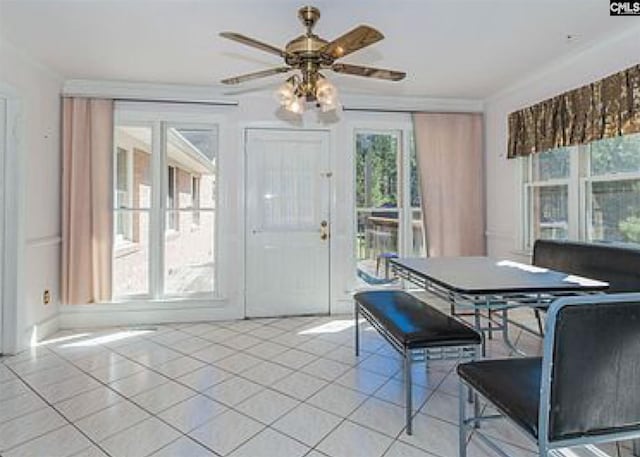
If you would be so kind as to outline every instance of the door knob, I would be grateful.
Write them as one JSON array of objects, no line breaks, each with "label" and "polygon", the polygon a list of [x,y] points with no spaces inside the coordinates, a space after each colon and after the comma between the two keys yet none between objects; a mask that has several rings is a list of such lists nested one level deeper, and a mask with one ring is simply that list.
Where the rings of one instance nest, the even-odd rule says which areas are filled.
[{"label": "door knob", "polygon": [[322,220],[320,224],[320,236],[321,240],[327,240],[329,237],[329,232],[328,223],[326,220]]}]

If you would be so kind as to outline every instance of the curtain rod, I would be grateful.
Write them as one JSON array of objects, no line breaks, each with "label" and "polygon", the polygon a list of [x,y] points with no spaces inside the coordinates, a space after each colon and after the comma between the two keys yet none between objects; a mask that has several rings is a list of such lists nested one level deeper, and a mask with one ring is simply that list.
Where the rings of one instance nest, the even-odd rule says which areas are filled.
[{"label": "curtain rod", "polygon": [[199,105],[222,106],[238,106],[240,102],[234,101],[203,101],[191,100],[159,99],[150,99],[131,97],[117,97],[112,99],[115,101],[126,102],[140,102],[155,103],[178,104],[190,104]]},{"label": "curtain rod", "polygon": [[482,112],[480,111],[438,111],[420,110],[398,109],[376,108],[360,108],[342,107],[342,111],[365,112],[394,113],[400,113],[411,114],[416,113],[439,114],[477,114]]}]

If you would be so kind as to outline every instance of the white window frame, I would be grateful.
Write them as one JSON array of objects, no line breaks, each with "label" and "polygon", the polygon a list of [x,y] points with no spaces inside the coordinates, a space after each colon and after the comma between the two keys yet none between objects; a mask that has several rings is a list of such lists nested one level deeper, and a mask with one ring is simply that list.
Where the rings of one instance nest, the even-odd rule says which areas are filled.
[{"label": "white window frame", "polygon": [[592,176],[590,172],[590,144],[572,147],[570,151],[570,173],[568,178],[540,181],[532,181],[533,175],[533,155],[522,158],[518,167],[518,184],[521,192],[520,201],[520,232],[519,248],[526,253],[531,253],[533,248],[531,237],[532,229],[530,218],[530,211],[528,207],[528,197],[531,187],[561,185],[566,184],[568,188],[568,239],[580,241],[599,241],[591,239],[590,224],[592,212],[590,197],[590,186],[595,182],[612,182],[628,180],[640,180],[640,171],[632,172],[609,173],[604,175]]},{"label": "white window frame", "polygon": [[[223,289],[220,282],[221,277],[219,244],[220,232],[219,213],[214,216],[214,269],[214,290],[210,292],[199,292],[180,294],[165,293],[164,280],[165,267],[164,250],[166,228],[165,223],[165,215],[167,211],[168,165],[166,146],[166,128],[215,127],[217,131],[218,147],[216,161],[219,165],[220,158],[221,132],[224,128],[225,118],[216,114],[178,112],[147,104],[124,103],[122,107],[117,105],[114,116],[114,126],[126,125],[151,127],[152,134],[151,145],[152,152],[150,161],[151,185],[151,209],[134,209],[130,211],[146,211],[149,215],[149,240],[148,293],[124,295],[113,297],[112,302],[134,302],[138,301],[173,302],[181,300],[191,302],[209,302],[223,298]],[[205,211],[216,212],[220,207],[218,200],[220,193],[216,188],[214,206],[211,210],[199,208],[200,212]],[[216,169],[215,183],[217,187],[220,181],[218,165]]]},{"label": "white window frame", "polygon": [[[121,148],[114,146],[114,164],[117,160],[117,156],[120,149],[126,153],[126,168],[128,195],[128,208],[130,208],[133,200],[133,188],[134,182],[133,169],[134,171],[133,162],[134,152],[132,150]],[[116,166],[114,166],[113,183],[117,182],[118,176],[118,171]],[[133,227],[131,223],[128,228],[128,232],[126,235],[131,239]],[[127,208],[114,208],[114,211],[119,211],[126,212]]]}]

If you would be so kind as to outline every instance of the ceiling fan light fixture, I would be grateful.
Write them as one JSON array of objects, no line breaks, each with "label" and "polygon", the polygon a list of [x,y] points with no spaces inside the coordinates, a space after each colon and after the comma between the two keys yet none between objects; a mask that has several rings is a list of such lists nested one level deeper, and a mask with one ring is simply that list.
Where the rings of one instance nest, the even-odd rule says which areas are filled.
[{"label": "ceiling fan light fixture", "polygon": [[339,105],[338,92],[337,88],[329,81],[325,78],[320,78],[316,84],[315,97],[322,112],[328,112],[337,109]]},{"label": "ceiling fan light fixture", "polygon": [[337,100],[332,100],[331,102],[323,103],[325,104],[320,104],[320,110],[325,113],[337,110],[341,105],[340,104]]},{"label": "ceiling fan light fixture", "polygon": [[296,98],[296,86],[294,78],[289,78],[276,90],[275,95],[276,99],[280,105],[285,107],[290,104],[292,100]]},{"label": "ceiling fan light fixture", "polygon": [[305,102],[303,97],[294,96],[288,104],[284,106],[286,110],[291,112],[295,114],[303,114],[305,110]]},{"label": "ceiling fan light fixture", "polygon": [[317,82],[315,88],[315,96],[319,103],[324,103],[328,102],[337,98],[337,90],[335,86],[325,78],[320,78]]}]

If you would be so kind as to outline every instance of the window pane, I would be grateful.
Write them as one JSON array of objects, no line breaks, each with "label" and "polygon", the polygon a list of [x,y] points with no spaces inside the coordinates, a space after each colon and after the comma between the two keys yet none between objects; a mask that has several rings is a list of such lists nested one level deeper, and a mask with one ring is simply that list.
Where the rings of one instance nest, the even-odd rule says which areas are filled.
[{"label": "window pane", "polygon": [[114,141],[115,145],[115,187],[114,204],[116,208],[149,208],[151,204],[151,145],[152,131],[151,127],[118,125],[115,129]]},{"label": "window pane", "polygon": [[531,247],[536,239],[566,239],[568,236],[568,186],[564,185],[557,186],[547,186],[531,187],[529,191],[529,200],[528,204],[529,212],[529,226],[530,234],[529,239]]},{"label": "window pane", "polygon": [[398,203],[398,173],[397,169],[398,155],[398,135],[391,134],[357,133],[356,138],[356,206],[368,208],[372,207],[381,208],[396,207]]},{"label": "window pane", "polygon": [[640,243],[640,180],[622,180],[618,181],[598,182],[591,183],[590,204],[591,212],[589,234],[591,240],[597,240]]},{"label": "window pane", "polygon": [[[198,128],[187,128],[168,127],[166,136],[167,142],[167,158],[170,170],[168,188],[167,209],[215,208],[217,136],[217,131],[216,127]],[[197,196],[193,191],[193,185],[195,179],[199,182]]]},{"label": "window pane", "polygon": [[218,138],[217,128],[213,127],[208,127],[204,128],[180,128],[170,129],[179,135],[203,156],[207,158],[209,162],[214,162],[217,156]]},{"label": "window pane", "polygon": [[[165,292],[172,295],[181,294],[213,292],[214,286],[214,211],[167,211],[167,218],[175,218],[177,230],[167,231],[165,237]],[[197,213],[197,220],[193,220]]]},{"label": "window pane", "polygon": [[533,181],[543,181],[553,179],[557,179],[568,178],[570,174],[570,152],[571,148],[559,148],[548,151],[532,155],[531,157],[532,163],[532,177]]},{"label": "window pane", "polygon": [[602,175],[615,173],[634,172],[640,171],[640,134],[626,135],[594,142],[590,144],[590,171],[592,176]]},{"label": "window pane", "polygon": [[379,210],[381,211],[357,210],[357,248],[356,257],[358,261],[358,275],[368,283],[375,283],[379,280],[388,280],[390,275],[387,269],[389,259],[398,255],[398,210],[389,211]]},{"label": "window pane", "polygon": [[147,211],[121,211],[115,210],[114,215],[115,228],[113,256],[113,296],[117,298],[130,295],[148,294],[149,290],[148,280],[149,276],[148,270],[149,260],[149,217]]}]

